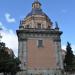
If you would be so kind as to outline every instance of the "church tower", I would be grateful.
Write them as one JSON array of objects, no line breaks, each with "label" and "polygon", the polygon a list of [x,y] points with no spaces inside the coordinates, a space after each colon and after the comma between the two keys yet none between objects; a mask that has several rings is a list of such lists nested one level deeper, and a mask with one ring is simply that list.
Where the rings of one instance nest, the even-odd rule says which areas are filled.
[{"label": "church tower", "polygon": [[61,50],[61,39],[60,37],[62,33],[62,31],[60,31],[58,25],[56,21],[56,26],[54,29],[52,26],[53,24],[50,18],[45,14],[41,8],[41,3],[37,0],[35,0],[32,4],[32,9],[30,13],[28,13],[28,14],[24,19],[20,21],[20,25],[18,30],[15,32],[17,32],[18,40],[18,56],[21,62],[21,65],[20,66],[22,70],[21,73],[21,75],[61,75],[61,72],[63,68]]}]

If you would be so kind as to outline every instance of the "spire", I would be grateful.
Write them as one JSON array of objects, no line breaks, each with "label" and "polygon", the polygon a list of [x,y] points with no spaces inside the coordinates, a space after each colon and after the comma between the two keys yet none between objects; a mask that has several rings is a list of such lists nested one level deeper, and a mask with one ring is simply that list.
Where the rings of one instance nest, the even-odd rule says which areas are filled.
[{"label": "spire", "polygon": [[32,6],[33,10],[35,8],[39,8],[40,9],[41,8],[41,4],[38,0],[34,0],[34,3],[33,1]]}]

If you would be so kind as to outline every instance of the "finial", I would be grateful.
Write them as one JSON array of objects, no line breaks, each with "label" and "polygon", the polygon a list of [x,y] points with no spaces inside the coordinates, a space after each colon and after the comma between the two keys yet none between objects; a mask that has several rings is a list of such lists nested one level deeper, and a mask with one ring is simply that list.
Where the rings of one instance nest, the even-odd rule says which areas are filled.
[{"label": "finial", "polygon": [[33,1],[32,6],[33,10],[34,8],[38,8],[41,9],[41,2],[40,4],[39,0],[34,0],[34,3]]},{"label": "finial", "polygon": [[20,19],[20,25],[22,25],[22,21]]},{"label": "finial", "polygon": [[24,29],[23,23],[21,22],[24,22],[20,20],[20,24],[19,29]]},{"label": "finial", "polygon": [[54,28],[59,30],[58,23],[56,21],[55,24],[57,26]]}]

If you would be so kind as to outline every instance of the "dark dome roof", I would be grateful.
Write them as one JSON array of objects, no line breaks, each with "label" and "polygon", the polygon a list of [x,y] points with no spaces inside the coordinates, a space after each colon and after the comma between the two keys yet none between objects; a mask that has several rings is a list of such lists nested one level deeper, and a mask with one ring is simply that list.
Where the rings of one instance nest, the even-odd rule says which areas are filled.
[{"label": "dark dome roof", "polygon": [[47,16],[45,17],[49,19],[49,17],[41,10],[43,9],[34,8],[34,10],[33,8],[31,12],[27,14],[26,18],[33,15],[38,15]]},{"label": "dark dome roof", "polygon": [[41,7],[41,3],[37,0],[35,0],[32,4],[32,8],[31,12],[27,14],[26,18],[31,16],[34,15],[41,15],[46,17],[46,19],[50,21],[49,17],[42,11]]}]

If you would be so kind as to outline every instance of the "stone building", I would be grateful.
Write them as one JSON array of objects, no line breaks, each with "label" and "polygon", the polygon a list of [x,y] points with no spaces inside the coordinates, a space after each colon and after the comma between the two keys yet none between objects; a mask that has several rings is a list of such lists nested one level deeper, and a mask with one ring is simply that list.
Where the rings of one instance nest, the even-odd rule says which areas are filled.
[{"label": "stone building", "polygon": [[61,71],[63,70],[62,55],[61,50],[61,39],[60,37],[62,33],[62,31],[60,31],[57,23],[56,22],[56,26],[55,28],[51,27],[53,26],[53,24],[50,18],[45,14],[41,8],[41,3],[37,0],[35,0],[32,4],[32,9],[30,13],[28,13],[28,14],[24,19],[20,21],[20,25],[18,30],[15,32],[17,32],[18,40],[18,56],[21,62],[21,66],[20,64],[22,71],[19,73],[22,75],[61,75]]}]

